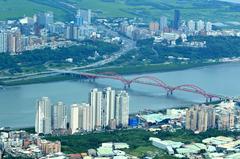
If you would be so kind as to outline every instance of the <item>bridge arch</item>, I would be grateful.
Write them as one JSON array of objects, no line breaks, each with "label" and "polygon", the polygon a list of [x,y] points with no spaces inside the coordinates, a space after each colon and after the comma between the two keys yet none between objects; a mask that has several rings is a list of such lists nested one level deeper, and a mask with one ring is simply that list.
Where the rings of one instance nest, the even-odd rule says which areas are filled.
[{"label": "bridge arch", "polygon": [[206,98],[214,98],[204,90],[201,88],[195,85],[191,84],[185,84],[183,85],[177,86],[170,89],[170,91],[171,95],[174,91],[182,91],[186,92],[193,93],[201,95]]},{"label": "bridge arch", "polygon": [[165,82],[158,78],[153,76],[146,76],[148,75],[135,77],[132,79],[128,79],[114,72],[101,72],[99,73],[77,73],[75,74],[79,74],[88,78],[92,78],[94,79],[99,78],[103,78],[117,80],[123,83],[125,87],[126,88],[131,86],[131,84],[136,83],[142,84],[159,87],[162,88],[167,91],[167,94],[171,94],[176,91],[180,91],[192,93],[200,95],[204,97],[208,100],[209,99],[210,101],[215,98],[218,99],[231,99],[228,97],[226,97],[209,93],[208,93],[203,89],[193,84],[185,84],[177,86],[171,86],[165,83]]},{"label": "bridge arch", "polygon": [[[169,90],[169,86],[164,82],[158,78],[151,76],[141,76],[137,77],[131,80],[129,80],[127,84],[130,86],[132,83],[143,83],[144,85],[144,81],[140,82],[137,82],[142,79],[145,80],[149,80],[153,82],[155,82],[150,85],[157,86],[163,88],[168,91]],[[149,82],[148,84],[150,84]]]},{"label": "bridge arch", "polygon": [[190,88],[197,92],[206,93],[206,91],[199,87],[195,85],[191,84],[185,84],[181,85],[171,88],[171,91],[180,90],[178,89],[186,88]]},{"label": "bridge arch", "polygon": [[100,76],[97,78],[107,78],[114,79],[120,81],[121,81],[125,86],[128,82],[129,81],[122,76],[114,72],[102,72],[96,75]]}]

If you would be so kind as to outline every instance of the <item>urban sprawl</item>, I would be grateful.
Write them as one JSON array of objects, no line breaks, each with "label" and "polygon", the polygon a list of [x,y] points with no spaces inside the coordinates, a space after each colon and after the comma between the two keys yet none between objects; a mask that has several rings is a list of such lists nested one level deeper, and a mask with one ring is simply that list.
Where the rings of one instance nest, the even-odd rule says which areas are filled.
[{"label": "urban sprawl", "polygon": [[216,25],[218,25],[208,21],[206,22],[202,20],[194,21],[193,20],[185,21],[181,21],[181,14],[179,10],[175,10],[173,19],[170,23],[167,17],[163,16],[157,22],[156,20],[149,23],[140,18],[111,18],[107,19],[99,18],[92,18],[92,10],[78,10],[75,16],[75,20],[68,22],[54,21],[54,16],[53,12],[39,13],[31,17],[26,17],[16,20],[0,21],[0,52],[2,53],[19,54],[25,51],[31,51],[31,50],[48,48],[55,49],[61,47],[68,47],[73,45],[77,45],[79,41],[86,39],[100,39],[109,42],[121,41],[121,38],[117,36],[109,37],[102,33],[105,31],[100,25],[106,26],[109,30],[116,31],[123,34],[129,38],[136,40],[151,38],[154,38],[154,42],[159,43],[167,41],[168,45],[172,46],[176,45],[176,40],[181,39],[183,43],[180,45],[191,47],[205,47],[206,43],[205,41],[188,42],[187,37],[190,36],[202,35],[209,36],[240,36],[240,32],[238,30],[228,29],[217,29]]},{"label": "urban sprawl", "polygon": [[[215,104],[200,104],[185,108],[179,109],[168,109],[164,111],[159,111],[147,110],[134,114],[129,114],[130,101],[131,99],[126,90],[115,90],[108,87],[102,90],[96,88],[90,91],[88,102],[80,103],[74,103],[69,107],[62,102],[52,103],[48,97],[43,97],[36,102],[36,106],[35,133],[24,130],[15,130],[5,127],[0,129],[0,159],[9,157],[16,158],[46,158],[63,159],[67,158],[92,159],[134,159],[139,157],[129,154],[127,150],[133,146],[127,143],[111,141],[100,143],[100,147],[90,149],[85,152],[81,152],[74,154],[63,153],[62,148],[64,144],[60,141],[50,141],[45,138],[49,136],[58,136],[85,135],[93,133],[97,134],[106,132],[125,131],[139,129],[154,133],[161,132],[175,132],[179,129],[194,132],[194,134],[199,134],[213,129],[221,131],[237,132],[240,131],[240,110],[239,103],[231,101],[225,101]],[[101,18],[93,17],[94,13],[90,10],[78,10],[75,16],[75,20],[70,22],[55,22],[53,12],[39,13],[31,17],[26,17],[16,20],[0,21],[0,53],[8,53],[12,55],[24,54],[25,51],[48,48],[54,49],[62,47],[67,47],[80,44],[77,42],[87,39],[98,39],[108,42],[121,42],[121,37],[117,36],[108,37],[105,29],[117,32],[134,41],[143,39],[154,38],[155,43],[166,42],[166,47],[177,46],[180,38],[182,46],[202,48],[207,46],[205,41],[194,41],[188,42],[188,37],[200,35],[207,36],[240,36],[240,30],[220,29],[210,21],[197,20],[181,21],[181,14],[179,10],[175,10],[173,20],[169,21],[168,18],[163,16],[158,21],[145,22],[140,18]],[[171,140],[164,140],[155,136],[148,138],[154,147],[162,150],[172,157],[197,159],[206,158],[212,159],[235,158],[240,158],[240,139],[237,137],[221,136],[207,137],[200,142],[196,143],[182,142]],[[143,158],[149,159],[154,157],[150,155]]]},{"label": "urban sprawl", "polygon": [[[64,154],[61,150],[61,141],[52,142],[44,139],[44,136],[86,135],[90,133],[99,133],[111,131],[126,131],[134,129],[141,129],[155,133],[159,131],[165,131],[174,132],[179,129],[187,129],[192,131],[196,134],[212,129],[217,129],[220,131],[240,131],[240,109],[237,103],[230,101],[226,101],[216,104],[201,104],[192,106],[188,108],[176,109],[168,109],[165,111],[154,111],[148,110],[134,114],[129,114],[129,105],[130,97],[126,91],[118,91],[109,87],[102,90],[95,88],[90,91],[89,96],[89,102],[77,104],[71,104],[70,109],[62,102],[58,102],[53,105],[48,97],[43,97],[36,102],[35,134],[29,133],[23,130],[12,130],[8,128],[1,128],[0,139],[1,156],[40,158],[80,158],[89,159],[93,158],[98,159],[108,159],[112,158],[117,159],[138,158],[128,154],[124,151],[130,147],[127,143],[110,141],[106,143],[102,143],[100,147],[96,149],[89,149],[88,152],[79,152],[79,154]],[[152,145],[167,152],[170,155],[180,158],[201,158],[205,157],[210,158],[232,158],[240,156],[240,140],[236,138],[224,136],[217,136],[203,139],[201,143],[186,143],[169,140],[161,140],[160,138],[150,137],[149,139],[152,143]]]}]

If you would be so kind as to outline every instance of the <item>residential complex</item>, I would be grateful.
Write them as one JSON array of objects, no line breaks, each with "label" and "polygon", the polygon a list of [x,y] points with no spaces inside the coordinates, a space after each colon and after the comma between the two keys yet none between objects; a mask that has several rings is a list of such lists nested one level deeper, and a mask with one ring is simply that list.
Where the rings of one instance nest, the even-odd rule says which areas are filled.
[{"label": "residential complex", "polygon": [[67,22],[55,21],[53,12],[42,12],[38,13],[32,17],[25,17],[21,19],[10,21],[3,21],[0,25],[0,53],[4,53],[19,54],[25,51],[32,51],[30,50],[49,48],[55,49],[59,47],[68,47],[72,45],[76,45],[77,43],[72,41],[83,40],[90,37],[94,34],[96,34],[97,29],[91,25],[92,18],[92,14],[91,10],[86,11],[84,10],[80,10],[76,12],[75,21]]},{"label": "residential complex", "polygon": [[195,106],[186,111],[186,129],[191,129],[189,130],[197,131],[201,132],[211,128],[215,128],[215,119],[216,117],[214,108],[213,108],[210,106]]},{"label": "residential complex", "polygon": [[[4,150],[4,154],[8,154],[4,157],[21,158],[40,158],[45,156],[47,158],[48,155],[58,157],[63,156],[61,157],[65,156],[61,151],[61,142],[59,141],[53,142],[42,139],[37,135],[35,134],[31,134],[25,131],[21,130],[22,131],[8,131],[0,132],[0,151]],[[0,155],[1,159],[2,155]]]},{"label": "residential complex", "polygon": [[[37,49],[49,48],[54,49],[61,47],[68,47],[74,45],[78,45],[78,42],[87,39],[99,39],[105,41],[113,41],[119,37],[110,37],[107,31],[99,26],[104,26],[112,31],[116,31],[127,36],[129,38],[136,40],[151,38],[154,38],[154,42],[159,43],[163,42],[167,40],[169,46],[174,46],[177,39],[181,38],[184,42],[182,45],[190,47],[203,47],[204,41],[201,41],[202,45],[193,43],[189,43],[187,37],[200,35],[205,36],[240,36],[240,32],[236,30],[218,29],[214,29],[216,28],[213,22],[201,20],[190,20],[186,21],[182,18],[180,10],[175,10],[173,16],[172,22],[170,22],[169,18],[162,16],[157,20],[149,22],[139,18],[132,19],[130,18],[109,18],[107,19],[97,18],[93,21],[93,14],[90,8],[86,10],[77,10],[76,13],[71,21],[55,21],[53,12],[41,12],[36,14],[32,17],[25,17],[17,20],[9,21],[4,21],[0,23],[0,53],[4,53],[19,54],[25,51],[31,51]],[[143,26],[150,26],[148,27],[141,27]]]},{"label": "residential complex", "polygon": [[[26,17],[16,20],[0,21],[0,54],[12,57],[19,57],[26,52],[44,48],[57,49],[63,47],[90,45],[86,44],[88,39],[99,42],[97,46],[86,47],[85,52],[91,51],[95,54],[82,58],[78,55],[73,58],[66,50],[67,57],[63,56],[66,63],[44,61],[36,66],[38,70],[27,70],[31,67],[16,61],[17,65],[25,67],[23,72],[18,72],[15,77],[14,71],[6,67],[2,74],[4,81],[6,72],[8,81],[18,83],[18,79],[33,80],[38,78],[53,77],[77,79],[81,81],[86,80],[94,81],[99,78],[116,80],[123,83],[125,90],[116,90],[109,87],[102,89],[95,88],[90,91],[86,100],[67,104],[63,101],[54,102],[48,97],[42,97],[36,101],[35,128],[35,133],[29,133],[25,131],[12,130],[7,128],[0,129],[0,157],[27,158],[48,158],[63,159],[67,158],[92,159],[133,159],[138,158],[129,154],[134,149],[144,159],[155,158],[162,153],[171,157],[197,159],[207,158],[211,159],[240,158],[240,139],[234,135],[240,132],[240,108],[236,98],[211,94],[194,85],[185,84],[178,86],[169,85],[157,78],[148,75],[134,76],[133,80],[115,74],[111,76],[103,73],[93,73],[88,71],[96,71],[106,65],[106,69],[112,69],[111,63],[124,69],[130,65],[141,64],[134,69],[142,66],[158,68],[168,70],[168,66],[178,69],[189,67],[188,63],[194,66],[223,62],[240,61],[240,57],[222,56],[217,59],[209,57],[203,61],[201,55],[194,57],[181,55],[172,50],[170,55],[164,52],[165,48],[175,48],[183,51],[189,47],[190,51],[199,48],[203,50],[209,45],[208,40],[204,41],[200,37],[213,36],[240,37],[240,31],[236,29],[218,28],[216,23],[202,19],[204,18],[184,20],[180,10],[173,10],[172,18],[161,15],[156,19],[130,18],[102,18],[95,16],[91,9],[82,9],[74,8],[74,14],[70,21],[55,21],[54,13],[50,11],[38,13],[32,17]],[[204,96],[208,102],[204,104],[195,104],[191,106],[177,109],[173,108],[164,110],[144,110],[136,113],[130,112],[130,97],[127,91],[134,84],[142,84],[164,88],[169,96],[178,91],[189,92]],[[117,140],[123,140],[125,136],[120,133],[141,130],[139,139],[131,141],[132,145]],[[109,47],[116,47],[118,51],[106,54],[96,49],[102,49],[101,42],[117,44]],[[83,153],[71,147],[79,146],[86,151],[85,147],[89,148],[82,139],[86,135],[87,141],[94,147]],[[232,137],[215,134],[220,133],[231,133]],[[43,65],[45,72],[39,72],[38,67]],[[142,43],[152,42],[150,49]],[[0,89],[4,91],[5,87],[1,86],[6,83],[1,81]],[[158,49],[152,46],[158,43],[162,46]],[[157,93],[153,91],[147,95],[151,97]],[[179,130],[184,133],[174,136]],[[154,57],[165,60],[154,61]],[[131,64],[124,62],[131,58]],[[98,133],[103,139],[98,141]],[[138,103],[137,107],[141,108],[142,103]],[[74,58],[81,58],[77,63]],[[185,134],[192,135],[181,138]],[[204,138],[196,136],[204,134]],[[212,102],[215,98],[220,101]],[[150,52],[154,54],[143,55]],[[146,102],[151,106],[152,102]],[[110,138],[106,134],[114,136]],[[144,58],[149,55],[150,59]],[[25,75],[26,71],[31,74]],[[74,48],[72,52],[77,52]],[[215,132],[209,135],[211,131]]]},{"label": "residential complex", "polygon": [[237,109],[233,106],[234,104],[230,102],[229,104],[223,104],[223,103],[218,106],[209,105],[211,106],[201,105],[195,106],[191,108],[186,111],[186,124],[185,128],[194,131],[198,132],[202,132],[206,131],[210,129],[216,128],[220,130],[232,130],[239,127],[238,117],[238,113]]},{"label": "residential complex", "polygon": [[35,129],[36,132],[40,134],[41,133],[46,134],[50,134],[52,129],[52,110],[50,100],[48,97],[41,97],[43,98],[38,101],[37,100],[36,110],[37,108],[36,112]]},{"label": "residential complex", "polygon": [[[108,128],[112,129],[128,127],[129,113],[129,94],[125,91],[119,91],[119,92],[108,87],[102,91],[100,91],[96,88],[92,90],[89,94],[89,103],[72,104],[70,108],[70,117],[68,117],[68,110],[66,106],[61,102],[52,105],[50,99],[47,97],[43,97],[37,101],[37,106],[35,126],[35,131],[39,134],[51,134],[55,131],[60,130],[66,130],[69,128],[72,134],[79,132],[86,132],[105,129]],[[66,126],[70,123],[68,127]]]},{"label": "residential complex", "polygon": [[117,92],[109,87],[100,92],[98,89],[94,89],[90,92],[89,99],[89,104],[85,103],[79,104],[73,104],[71,107],[71,116],[70,127],[72,131],[72,133],[97,130],[101,130],[102,128],[106,128],[115,129],[118,127],[128,127],[129,111],[129,97],[127,92],[123,91]]},{"label": "residential complex", "polygon": [[68,118],[67,117],[68,111],[67,113],[67,108],[64,104],[63,102],[58,102],[58,103],[52,106],[52,127],[54,130],[61,129],[66,129],[67,127]]}]

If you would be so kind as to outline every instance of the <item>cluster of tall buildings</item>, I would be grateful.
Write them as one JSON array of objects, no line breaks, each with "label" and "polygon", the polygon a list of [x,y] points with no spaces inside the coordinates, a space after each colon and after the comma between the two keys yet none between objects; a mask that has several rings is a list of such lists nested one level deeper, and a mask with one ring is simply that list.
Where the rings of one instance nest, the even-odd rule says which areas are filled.
[{"label": "cluster of tall buildings", "polygon": [[28,17],[21,19],[17,22],[10,22],[10,24],[6,24],[2,26],[0,26],[0,53],[8,53],[6,52],[13,53],[20,53],[20,52],[28,50],[28,46],[33,45],[34,39],[36,39],[36,37],[31,37],[30,34],[35,34],[39,33],[40,29],[48,26],[54,23],[54,16],[52,12],[47,12],[45,13],[40,13],[36,15],[32,18]]},{"label": "cluster of tall buildings", "polygon": [[8,52],[17,53],[22,51],[23,39],[22,35],[21,37],[21,32],[19,28],[15,27],[7,31],[3,30],[0,30],[0,53],[4,53]]},{"label": "cluster of tall buildings", "polygon": [[47,12],[43,13],[39,13],[36,15],[35,16],[36,20],[34,21],[36,21],[36,25],[40,26],[41,28],[48,27],[48,25],[50,25],[54,23],[54,16],[53,12]]},{"label": "cluster of tall buildings", "polygon": [[191,20],[187,22],[188,31],[191,32],[203,32],[201,31],[211,32],[212,30],[212,23],[210,22],[205,22],[201,20],[200,20],[196,22],[192,20]]},{"label": "cluster of tall buildings", "polygon": [[41,99],[37,101],[36,108],[35,130],[39,135],[40,133],[47,134],[51,134],[52,132],[52,130],[62,129],[66,129],[68,120],[67,117],[67,108],[62,102],[58,102],[57,104],[52,105],[50,99],[47,97],[42,97]]},{"label": "cluster of tall buildings", "polygon": [[171,27],[168,23],[168,19],[166,16],[162,16],[160,17],[160,21],[153,21],[149,23],[149,27],[148,29],[146,28],[138,27],[132,24],[130,24],[126,22],[122,23],[120,27],[120,32],[124,33],[127,36],[135,40],[150,38],[152,35],[151,31],[152,32],[157,33],[169,32],[172,30],[176,31],[179,29],[181,22],[180,16],[180,12],[179,10],[175,10],[174,13],[174,18],[172,22],[172,26]]},{"label": "cluster of tall buildings", "polygon": [[75,21],[67,22],[54,22],[54,16],[53,12],[41,12],[37,14],[32,17],[25,17],[21,19],[10,21],[4,21],[0,23],[0,53],[11,53],[15,54],[30,50],[40,49],[51,46],[52,47],[61,47],[67,45],[62,41],[67,40],[82,40],[86,38],[89,38],[92,34],[96,32],[96,28],[91,25],[92,15],[91,10],[80,10],[76,12]]},{"label": "cluster of tall buildings", "polygon": [[215,128],[215,109],[210,106],[195,106],[186,111],[186,129],[189,129],[193,131],[203,132],[207,130],[208,129]]},{"label": "cluster of tall buildings", "polygon": [[149,27],[151,31],[152,30],[155,31],[160,30],[161,32],[165,32],[169,30],[169,28],[170,28],[176,31],[177,30],[178,30],[181,24],[181,15],[180,10],[174,10],[174,17],[172,23],[172,27],[169,27],[168,22],[168,21],[167,17],[163,16],[160,17],[160,22],[151,22]]},{"label": "cluster of tall buildings", "polygon": [[106,128],[115,129],[118,127],[127,127],[128,125],[129,113],[129,96],[127,92],[123,91],[117,92],[109,87],[100,92],[98,89],[94,89],[90,92],[89,99],[89,103],[75,104],[74,103],[71,107],[71,116],[70,127],[73,133],[85,131],[101,130],[102,128]]},{"label": "cluster of tall buildings", "polygon": [[239,115],[239,111],[234,111],[234,109],[232,109],[220,106],[218,107],[202,105],[198,105],[190,108],[186,111],[186,119],[185,128],[196,132],[202,132],[206,131],[210,129],[216,128],[220,130],[232,130],[239,127],[240,120]]},{"label": "cluster of tall buildings", "polygon": [[236,124],[237,120],[235,120],[235,115],[233,111],[222,111],[216,116],[217,120],[217,125],[219,130],[230,130],[235,128],[235,122]]},{"label": "cluster of tall buildings", "polygon": [[140,28],[132,24],[130,24],[127,22],[123,22],[120,27],[119,30],[120,32],[124,34],[128,37],[134,40],[136,40],[149,38],[152,36],[149,34],[149,30],[146,28]]},{"label": "cluster of tall buildings", "polygon": [[43,97],[37,101],[36,107],[36,111],[35,130],[39,135],[40,133],[47,134],[51,134],[54,130],[67,129],[71,130],[72,133],[83,132],[105,129],[115,129],[119,127],[128,127],[129,111],[129,94],[125,91],[121,91],[117,92],[109,87],[101,91],[94,89],[89,93],[89,103],[73,104],[70,109],[70,118],[68,115],[68,111],[66,106],[62,102],[52,105],[50,99],[47,97]]},{"label": "cluster of tall buildings", "polygon": [[174,13],[174,18],[170,26],[168,23],[168,21],[167,17],[164,16],[160,17],[160,22],[156,21],[154,21],[150,22],[149,26],[149,30],[155,32],[170,32],[171,30],[174,31],[181,31],[185,33],[194,33],[207,32],[211,32],[212,30],[212,26],[213,26],[211,22],[205,22],[201,20],[195,21],[194,20],[184,21],[181,20],[181,14],[179,10],[175,10]]},{"label": "cluster of tall buildings", "polygon": [[171,23],[171,25],[168,24],[168,18],[164,16],[162,16],[160,17],[160,21],[154,21],[150,22],[149,27],[150,31],[159,32],[159,31],[162,32],[170,32],[168,31],[172,30],[176,31],[179,30],[179,29],[181,25],[181,15],[179,10],[174,10],[174,17]]},{"label": "cluster of tall buildings", "polygon": [[91,9],[86,10],[88,11],[82,10],[79,9],[76,14],[75,17],[75,24],[78,26],[80,26],[84,24],[88,24],[88,25],[92,23],[91,20],[92,22],[92,13]]},{"label": "cluster of tall buildings", "polygon": [[94,32],[96,32],[96,28],[92,26],[91,27],[92,19],[92,12],[89,8],[87,11],[83,10],[78,10],[75,16],[75,21],[73,21],[68,24],[66,24],[65,34],[65,38],[69,40],[83,40],[86,36],[89,37]]}]

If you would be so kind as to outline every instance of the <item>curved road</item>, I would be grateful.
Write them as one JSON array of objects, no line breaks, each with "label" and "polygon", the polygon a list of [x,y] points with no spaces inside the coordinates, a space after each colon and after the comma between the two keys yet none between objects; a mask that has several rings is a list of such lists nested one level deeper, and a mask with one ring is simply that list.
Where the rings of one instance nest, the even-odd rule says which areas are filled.
[{"label": "curved road", "polygon": [[[64,70],[68,71],[77,70],[82,70],[92,68],[101,67],[105,65],[115,61],[121,57],[122,56],[126,54],[131,50],[135,48],[136,48],[136,42],[119,35],[118,33],[109,29],[104,26],[99,26],[106,32],[109,34],[121,37],[123,43],[123,47],[117,52],[114,53],[106,59],[101,60],[94,63],[83,66],[69,68]],[[57,75],[59,71],[58,69],[51,69],[51,68],[47,71],[36,73],[26,74],[13,77],[8,77],[0,78],[0,79],[5,81],[8,82],[14,82],[22,80],[27,80],[40,78],[52,76]],[[64,71],[63,69],[62,71]]]}]

